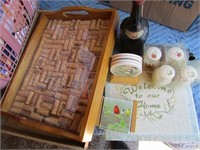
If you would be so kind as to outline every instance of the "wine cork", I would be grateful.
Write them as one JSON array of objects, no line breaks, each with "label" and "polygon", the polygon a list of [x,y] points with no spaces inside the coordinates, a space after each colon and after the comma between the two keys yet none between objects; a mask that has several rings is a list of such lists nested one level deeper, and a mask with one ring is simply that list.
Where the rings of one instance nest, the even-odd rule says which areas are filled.
[{"label": "wine cork", "polygon": [[58,38],[57,37],[58,32],[59,28],[59,26],[56,26],[51,38],[54,39]]},{"label": "wine cork", "polygon": [[71,87],[71,84],[73,80],[74,76],[73,74],[69,74],[66,82],[66,87]]},{"label": "wine cork", "polygon": [[43,89],[46,89],[47,85],[47,84],[39,82],[36,82],[35,85],[37,88],[45,90]]},{"label": "wine cork", "polygon": [[86,110],[86,107],[84,106],[78,105],[76,111],[84,114]]},{"label": "wine cork", "polygon": [[36,84],[38,83],[40,78],[40,74],[36,74],[33,82],[33,86],[38,86]]},{"label": "wine cork", "polygon": [[56,73],[57,72],[61,69],[60,68],[62,61],[61,60],[57,60],[55,68]]},{"label": "wine cork", "polygon": [[66,103],[67,102],[61,101],[60,102],[60,103],[58,107],[57,114],[58,115],[59,115],[60,117],[61,113],[65,107]]},{"label": "wine cork", "polygon": [[30,112],[34,112],[35,108],[33,106],[24,104],[22,108],[22,109]]},{"label": "wine cork", "polygon": [[77,97],[80,97],[82,92],[82,91],[74,89],[70,89],[69,92],[69,94],[74,95]]},{"label": "wine cork", "polygon": [[36,62],[35,67],[36,68],[40,68],[41,65],[43,61],[43,58],[41,57],[40,56]]},{"label": "wine cork", "polygon": [[77,38],[77,40],[81,40],[83,32],[83,29],[79,29],[78,32],[76,40]]},{"label": "wine cork", "polygon": [[97,40],[95,40],[92,36],[91,44],[90,42],[90,47],[89,47],[92,52],[97,42]]},{"label": "wine cork", "polygon": [[54,21],[50,20],[47,25],[47,29],[51,29],[51,27],[53,22]]},{"label": "wine cork", "polygon": [[14,107],[11,107],[10,110],[10,112],[17,114],[20,114],[22,109]]},{"label": "wine cork", "polygon": [[30,113],[32,113],[30,111],[22,110],[21,109],[20,115],[21,115],[28,118],[30,117]]},{"label": "wine cork", "polygon": [[82,118],[80,115],[76,114],[74,117],[72,124],[70,129],[74,131],[77,131],[77,129]]},{"label": "wine cork", "polygon": [[69,108],[71,108],[74,101],[76,97],[73,95],[69,95],[66,106],[65,108],[69,110],[71,109]]},{"label": "wine cork", "polygon": [[78,90],[82,91],[84,89],[85,85],[85,84],[78,82],[72,82],[71,87],[72,88],[76,90]]},{"label": "wine cork", "polygon": [[53,21],[51,25],[51,30],[54,30],[56,28],[57,24],[57,20],[53,20]]},{"label": "wine cork", "polygon": [[70,30],[74,30],[75,24],[76,24],[76,20],[73,19],[70,24],[69,28]]},{"label": "wine cork", "polygon": [[[52,47],[52,51],[53,49],[55,50],[51,52],[53,53],[57,50],[61,50],[63,47],[63,45],[59,44],[55,44],[57,45],[53,44]],[[53,54],[51,54],[52,56],[53,58]]]},{"label": "wine cork", "polygon": [[[33,89],[30,91],[32,91],[36,94],[42,95],[44,93],[43,89],[41,89],[37,87],[35,88],[37,89]],[[29,88],[29,90],[30,90],[30,89]]]},{"label": "wine cork", "polygon": [[77,19],[79,20],[76,20],[75,27],[74,25],[74,30],[77,30],[81,21],[82,20]]},{"label": "wine cork", "polygon": [[32,73],[28,82],[28,85],[32,86],[34,81],[35,75],[35,73]]},{"label": "wine cork", "polygon": [[47,71],[47,73],[44,79],[44,83],[47,83],[45,84],[49,83],[49,81],[51,78],[51,71]]},{"label": "wine cork", "polygon": [[59,77],[55,82],[53,87],[53,91],[57,91],[57,90],[60,85],[61,79]]},{"label": "wine cork", "polygon": [[36,112],[44,116],[49,116],[49,110],[44,108],[38,108],[37,107]]},{"label": "wine cork", "polygon": [[14,101],[12,105],[12,106],[17,108],[22,109],[24,104],[25,103],[21,102]]},{"label": "wine cork", "polygon": [[62,117],[59,117],[58,122],[59,126],[64,129],[66,129],[70,127],[72,122],[72,120]]},{"label": "wine cork", "polygon": [[80,98],[79,97],[79,102],[78,100],[79,105],[87,106],[88,103],[88,99]]},{"label": "wine cork", "polygon": [[86,40],[88,35],[88,29],[86,27],[84,30],[83,28],[82,39],[82,40]]},{"label": "wine cork", "polygon": [[71,50],[73,45],[74,39],[72,38],[73,39],[69,39],[68,50]]},{"label": "wine cork", "polygon": [[96,19],[92,19],[90,26],[89,30],[90,28],[90,30],[94,30],[96,26]]},{"label": "wine cork", "polygon": [[57,72],[52,72],[51,75],[52,77],[59,78],[63,76],[63,73]]},{"label": "wine cork", "polygon": [[102,19],[97,19],[96,25],[95,28],[97,30],[101,29],[100,28],[100,26]]},{"label": "wine cork", "polygon": [[48,66],[44,66],[43,69],[49,71],[54,71],[55,67],[54,69],[54,66],[46,65]]},{"label": "wine cork", "polygon": [[56,99],[54,102],[54,103],[51,110],[51,114],[52,114],[56,115],[57,113],[60,102],[60,100]]},{"label": "wine cork", "polygon": [[76,52],[75,50],[71,50],[71,53],[68,60],[70,61],[68,62],[73,62],[75,60]]},{"label": "wine cork", "polygon": [[[54,40],[46,38],[44,38],[44,42],[48,44],[53,44]],[[50,30],[47,30],[52,32],[49,34],[54,33]],[[47,31],[46,29],[44,32]]]},{"label": "wine cork", "polygon": [[51,77],[51,78],[48,84],[47,88],[48,90],[52,90],[54,83],[56,79],[55,77]]},{"label": "wine cork", "polygon": [[67,50],[69,42],[68,38],[67,40],[66,38],[63,48],[65,50]]},{"label": "wine cork", "polygon": [[50,103],[46,103],[48,102],[41,101],[40,106],[42,108],[49,110],[51,110],[52,106],[52,104]]},{"label": "wine cork", "polygon": [[65,117],[72,120],[74,119],[74,115],[76,115],[74,113],[67,110],[68,109],[63,109],[61,113],[61,116]]},{"label": "wine cork", "polygon": [[69,95],[69,90],[70,92],[69,88],[64,87],[60,88],[60,86],[57,90],[57,92],[67,95]]},{"label": "wine cork", "polygon": [[35,106],[36,103],[39,96],[39,94],[34,94],[30,103],[31,106]]},{"label": "wine cork", "polygon": [[42,122],[44,118],[45,117],[37,113],[31,112],[30,114],[30,118],[36,120],[40,121],[41,122]]},{"label": "wine cork", "polygon": [[64,30],[62,29],[64,28],[62,28],[59,26],[57,34],[57,37],[56,37],[59,41],[61,38]]},{"label": "wine cork", "polygon": [[59,51],[61,50],[55,50],[53,58],[54,61],[57,61],[59,58]]},{"label": "wine cork", "polygon": [[15,101],[24,102],[26,101],[26,97],[24,97],[20,95],[16,95],[15,97]]},{"label": "wine cork", "polygon": [[44,95],[51,97],[53,97],[55,93],[54,91],[49,90],[45,90],[44,93]]},{"label": "wine cork", "polygon": [[67,101],[68,97],[68,95],[56,92],[55,97],[56,99],[60,99],[64,101]]},{"label": "wine cork", "polygon": [[78,103],[78,98],[76,96],[71,106],[70,111],[72,112],[76,112],[77,111]]},{"label": "wine cork", "polygon": [[[52,60],[53,60],[54,52],[55,54],[56,49],[52,49],[49,55],[49,59]],[[54,48],[55,48],[55,47],[54,46]]]},{"label": "wine cork", "polygon": [[52,117],[46,117],[44,120],[45,122],[52,125],[59,126],[58,122],[58,118]]},{"label": "wine cork", "polygon": [[55,99],[54,98],[49,96],[44,96],[43,94],[42,99],[43,101],[49,103],[53,104]]},{"label": "wine cork", "polygon": [[80,68],[79,67],[76,71],[74,78],[75,83],[76,82],[79,82],[80,78],[82,74],[82,69]]},{"label": "wine cork", "polygon": [[42,95],[39,95],[39,96],[36,103],[35,108],[40,108],[40,104],[42,101]]},{"label": "wine cork", "polygon": [[65,68],[66,70],[66,64],[69,63],[65,60],[63,60],[60,67],[60,72],[64,72]]},{"label": "wine cork", "polygon": [[84,126],[82,126],[84,121],[84,117],[82,117],[79,124],[77,129],[77,133],[80,133],[81,132],[81,128]]},{"label": "wine cork", "polygon": [[28,91],[20,90],[17,92],[17,95],[24,97],[27,97],[29,92]]},{"label": "wine cork", "polygon": [[53,60],[49,60],[45,62],[46,65],[50,65],[54,66],[56,63],[57,62]]},{"label": "wine cork", "polygon": [[34,92],[30,91],[27,98],[25,103],[28,104],[30,104],[32,98],[34,94]]}]

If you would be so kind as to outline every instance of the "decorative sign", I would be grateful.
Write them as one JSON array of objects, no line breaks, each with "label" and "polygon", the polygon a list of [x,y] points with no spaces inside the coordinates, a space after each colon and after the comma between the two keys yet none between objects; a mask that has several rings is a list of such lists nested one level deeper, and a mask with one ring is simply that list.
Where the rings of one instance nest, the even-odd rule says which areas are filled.
[{"label": "decorative sign", "polygon": [[[136,125],[135,132],[136,134],[149,135],[154,135],[159,133],[159,135],[182,135],[184,134],[199,133],[197,123],[194,117],[189,112],[194,109],[192,96],[190,87],[183,85],[175,85],[173,84],[168,86],[157,88],[153,87],[152,82],[149,77],[149,74],[143,72],[140,79],[140,83],[137,85],[129,85],[119,84],[107,83],[105,90],[105,96],[115,98],[127,100],[134,100],[138,101]],[[114,134],[112,134],[110,139],[115,139]],[[125,135],[122,139],[126,139]],[[132,139],[134,139],[134,133]]]},{"label": "decorative sign", "polygon": [[116,88],[119,94],[125,99],[129,99],[134,97],[134,99],[138,101],[138,105],[137,118],[140,119],[147,119],[151,122],[156,121],[163,118],[165,114],[173,114],[174,107],[176,103],[174,94],[175,92],[176,91],[172,88],[168,87],[154,88],[152,88],[152,85],[146,82],[144,82],[138,85],[117,85]]},{"label": "decorative sign", "polygon": [[102,110],[100,126],[102,128],[111,130],[115,131],[128,132],[130,131],[131,118],[132,114],[132,110],[133,102],[131,101],[119,99],[106,97],[104,99],[103,110]]}]

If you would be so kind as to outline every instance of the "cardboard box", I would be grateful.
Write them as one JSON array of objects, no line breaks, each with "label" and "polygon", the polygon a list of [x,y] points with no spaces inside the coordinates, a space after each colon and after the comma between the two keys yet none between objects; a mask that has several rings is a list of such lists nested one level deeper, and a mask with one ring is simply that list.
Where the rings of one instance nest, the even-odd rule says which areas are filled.
[{"label": "cardboard box", "polygon": [[[200,1],[192,0],[168,0],[154,1],[150,1],[146,0],[145,3],[144,7],[143,16],[148,19],[167,26],[181,31],[185,31],[189,30],[190,27],[194,21],[200,13]],[[109,5],[110,6],[126,11],[126,12],[130,12],[132,6],[131,1],[122,2],[120,1],[101,1],[104,3]]]}]

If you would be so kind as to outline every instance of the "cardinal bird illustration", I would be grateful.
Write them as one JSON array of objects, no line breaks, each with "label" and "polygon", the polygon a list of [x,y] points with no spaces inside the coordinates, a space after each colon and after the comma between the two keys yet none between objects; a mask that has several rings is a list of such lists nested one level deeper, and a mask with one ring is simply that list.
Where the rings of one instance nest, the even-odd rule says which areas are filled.
[{"label": "cardinal bird illustration", "polygon": [[114,114],[119,114],[120,113],[120,109],[119,109],[118,105],[115,105],[113,110],[114,112]]}]

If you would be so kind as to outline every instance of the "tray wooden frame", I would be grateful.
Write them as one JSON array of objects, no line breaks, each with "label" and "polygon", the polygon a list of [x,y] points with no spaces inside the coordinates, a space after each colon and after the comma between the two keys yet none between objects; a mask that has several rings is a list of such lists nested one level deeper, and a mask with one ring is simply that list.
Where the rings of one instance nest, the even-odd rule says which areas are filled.
[{"label": "tray wooden frame", "polygon": [[[1,115],[2,115],[8,118],[16,121],[21,124],[27,126],[31,130],[43,131],[60,137],[67,138],[77,141],[82,142],[86,142],[91,141],[93,133],[99,114],[102,102],[102,97],[104,86],[106,81],[109,68],[110,57],[112,53],[114,46],[117,28],[118,22],[118,17],[117,10],[113,9],[94,9],[86,7],[80,6],[76,6],[72,7],[67,7],[61,10],[54,12],[46,12],[42,13],[36,26],[20,59],[20,61],[16,69],[12,79],[7,89],[1,102]],[[23,79],[32,59],[33,58],[38,45],[41,39],[43,31],[47,24],[50,19],[59,19],[63,20],[80,19],[86,20],[93,19],[97,18],[106,19],[110,19],[109,29],[106,38],[106,43],[102,52],[99,62],[93,85],[91,91],[92,99],[89,103],[85,114],[86,118],[83,123],[83,126],[79,135],[67,131],[63,133],[63,129],[55,128],[51,126],[47,126],[30,120],[22,117],[17,117],[9,113],[8,112],[11,105]],[[88,15],[78,14],[66,14],[66,12],[73,12],[76,11],[86,11]]]}]

